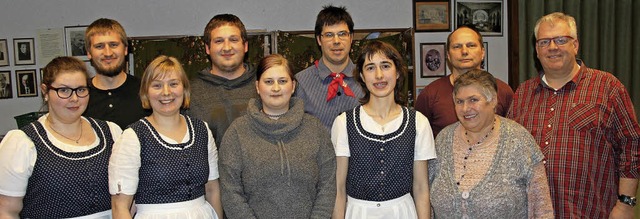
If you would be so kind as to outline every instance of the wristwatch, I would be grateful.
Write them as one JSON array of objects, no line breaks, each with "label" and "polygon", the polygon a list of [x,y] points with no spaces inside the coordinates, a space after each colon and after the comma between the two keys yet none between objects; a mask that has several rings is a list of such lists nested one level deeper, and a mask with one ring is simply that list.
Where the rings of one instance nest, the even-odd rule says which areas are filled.
[{"label": "wristwatch", "polygon": [[622,195],[622,194],[618,196],[618,200],[623,203],[628,205],[632,206],[632,207],[636,205],[636,197],[626,196],[628,195]]}]

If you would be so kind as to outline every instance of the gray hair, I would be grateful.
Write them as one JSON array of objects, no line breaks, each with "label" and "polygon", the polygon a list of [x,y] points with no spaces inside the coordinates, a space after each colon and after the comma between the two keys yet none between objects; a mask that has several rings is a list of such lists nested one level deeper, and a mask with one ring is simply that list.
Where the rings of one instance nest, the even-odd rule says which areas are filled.
[{"label": "gray hair", "polygon": [[558,21],[562,21],[566,22],[570,29],[570,36],[575,39],[578,39],[577,32],[577,27],[575,19],[571,16],[563,13],[561,12],[555,12],[550,14],[549,14],[542,17],[537,21],[535,26],[534,29],[534,34],[536,39],[538,39],[538,33],[539,27],[541,23],[549,22],[553,25]]}]

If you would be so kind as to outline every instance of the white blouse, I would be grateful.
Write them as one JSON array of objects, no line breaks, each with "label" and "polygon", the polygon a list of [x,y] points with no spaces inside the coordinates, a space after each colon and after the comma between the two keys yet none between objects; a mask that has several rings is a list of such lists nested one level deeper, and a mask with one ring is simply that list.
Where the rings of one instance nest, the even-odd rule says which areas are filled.
[{"label": "white blouse", "polygon": [[[141,160],[140,156],[141,148],[137,134],[130,128],[126,128],[121,137],[115,142],[111,158],[109,162],[109,190],[110,194],[115,195],[121,193],[127,195],[134,195],[137,190],[139,178],[138,177],[139,169],[141,166]],[[214,139],[207,123],[205,122],[208,138],[208,152],[209,174],[208,180],[214,180],[219,178],[218,165],[218,154]],[[162,134],[158,133],[161,138],[168,143],[173,144],[184,143],[190,140],[189,130],[188,130],[180,143]]]},{"label": "white blouse", "polygon": [[[28,136],[23,131],[18,129],[9,131],[0,144],[0,194],[13,197],[25,197],[28,181],[32,173],[37,157],[37,152],[34,144]],[[89,145],[79,146],[67,144],[59,140],[55,137],[49,131],[45,129],[48,138],[55,147],[67,152],[80,152],[87,151],[99,145],[100,141],[94,129],[93,133],[95,136],[95,141]],[[122,132],[121,128],[113,122],[107,122],[113,139],[119,139]],[[49,114],[47,114],[36,120],[44,125],[44,123]],[[86,121],[89,122],[85,117],[80,117]]]},{"label": "white blouse", "polygon": [[[428,119],[419,112],[416,111],[416,135],[414,153],[414,160],[427,160],[436,158],[434,137]],[[336,156],[341,156],[350,157],[349,145],[347,128],[346,113],[350,113],[353,111],[350,110],[339,115],[334,121],[331,131],[331,139],[335,150]],[[364,130],[376,135],[386,135],[394,132],[399,129],[402,124],[403,119],[405,115],[403,110],[401,115],[384,125],[379,124],[370,116],[366,113],[363,107],[360,107],[360,121]]]}]

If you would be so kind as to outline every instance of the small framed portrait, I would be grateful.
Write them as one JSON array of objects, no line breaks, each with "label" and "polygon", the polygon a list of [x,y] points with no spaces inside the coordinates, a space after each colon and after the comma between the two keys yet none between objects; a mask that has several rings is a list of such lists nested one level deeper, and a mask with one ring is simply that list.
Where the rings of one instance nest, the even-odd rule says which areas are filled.
[{"label": "small framed portrait", "polygon": [[18,97],[33,97],[38,96],[38,88],[36,78],[36,70],[34,69],[30,69],[26,70],[16,70],[16,79]]},{"label": "small framed portrait", "polygon": [[439,77],[446,76],[446,56],[445,43],[420,43],[421,71],[421,78]]},{"label": "small framed portrait", "polygon": [[14,55],[14,59],[15,65],[34,65],[36,62],[35,53],[34,38],[17,38],[13,40]]},{"label": "small framed portrait", "polygon": [[10,64],[9,59],[8,47],[7,40],[5,39],[0,39],[0,67],[4,66],[8,66]]},{"label": "small framed portrait", "polygon": [[88,26],[69,26],[64,28],[65,37],[65,41],[66,55],[75,57],[81,60],[86,61],[88,60],[87,53],[85,45],[85,31]]},{"label": "small framed portrait", "polygon": [[416,32],[443,32],[450,31],[451,24],[450,19],[450,0],[413,0],[413,7],[414,27]]},{"label": "small framed portrait", "polygon": [[488,49],[488,44],[487,42],[483,42],[485,51],[484,58],[482,61],[481,66],[480,66],[482,70],[489,71],[488,64],[488,54],[489,47]]},{"label": "small framed portrait", "polygon": [[463,25],[472,26],[479,30],[483,36],[503,36],[503,11],[502,0],[498,1],[464,1],[460,0],[455,3],[455,20],[456,28]]},{"label": "small framed portrait", "polygon": [[11,80],[10,75],[10,71],[0,71],[0,99],[10,99],[13,97]]}]

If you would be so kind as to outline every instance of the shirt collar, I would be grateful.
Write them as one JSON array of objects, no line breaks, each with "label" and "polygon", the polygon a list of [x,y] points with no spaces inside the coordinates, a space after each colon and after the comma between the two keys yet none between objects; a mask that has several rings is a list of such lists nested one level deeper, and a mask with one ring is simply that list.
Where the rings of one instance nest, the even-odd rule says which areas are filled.
[{"label": "shirt collar", "polygon": [[[321,59],[320,59],[316,62],[318,63],[316,66],[317,69],[321,78],[325,78],[329,76],[332,73],[330,69],[325,65],[323,60]],[[355,68],[355,66],[349,59],[348,64],[342,72],[346,77],[353,77],[353,71]]]},{"label": "shirt collar", "polygon": [[[579,59],[576,59],[576,62],[579,68],[578,72],[570,81],[566,83],[563,87],[568,85],[569,84],[577,85],[580,81],[585,76],[584,71],[586,71],[586,67],[583,61]],[[540,75],[540,86],[543,87],[551,89],[556,91],[562,89],[562,88],[556,90],[548,85],[544,72]]]}]

